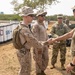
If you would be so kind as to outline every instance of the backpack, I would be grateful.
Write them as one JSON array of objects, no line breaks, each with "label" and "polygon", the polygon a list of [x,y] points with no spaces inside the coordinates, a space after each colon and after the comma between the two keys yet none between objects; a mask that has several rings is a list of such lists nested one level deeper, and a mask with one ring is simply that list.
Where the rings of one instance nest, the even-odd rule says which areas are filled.
[{"label": "backpack", "polygon": [[13,46],[17,49],[22,49],[24,46],[26,42],[22,45],[21,42],[19,34],[22,34],[20,32],[22,28],[23,27],[17,26],[13,31]]}]

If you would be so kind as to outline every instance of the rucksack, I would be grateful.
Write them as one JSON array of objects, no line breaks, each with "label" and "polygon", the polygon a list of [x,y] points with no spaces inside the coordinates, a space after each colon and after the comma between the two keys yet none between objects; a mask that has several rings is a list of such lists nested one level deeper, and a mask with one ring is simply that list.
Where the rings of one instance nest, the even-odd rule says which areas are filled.
[{"label": "rucksack", "polygon": [[13,31],[13,46],[17,49],[22,49],[24,46],[26,42],[22,45],[21,43],[20,36],[18,35],[22,34],[20,32],[22,28],[23,27],[17,26]]}]

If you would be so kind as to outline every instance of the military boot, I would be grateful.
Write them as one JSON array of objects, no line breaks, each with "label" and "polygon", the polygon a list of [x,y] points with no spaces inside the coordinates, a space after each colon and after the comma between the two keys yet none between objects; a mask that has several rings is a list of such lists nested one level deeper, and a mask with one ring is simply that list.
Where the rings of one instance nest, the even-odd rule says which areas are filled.
[{"label": "military boot", "polygon": [[63,63],[62,65],[61,63],[61,68],[62,70],[66,70]]}]

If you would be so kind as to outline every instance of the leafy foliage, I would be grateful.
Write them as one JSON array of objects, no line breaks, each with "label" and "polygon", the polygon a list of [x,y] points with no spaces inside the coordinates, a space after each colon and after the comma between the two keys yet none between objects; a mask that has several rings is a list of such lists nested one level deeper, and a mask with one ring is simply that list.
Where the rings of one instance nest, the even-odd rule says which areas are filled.
[{"label": "leafy foliage", "polygon": [[18,3],[18,0],[12,0],[11,4],[14,6],[14,10],[17,11],[19,11],[19,7],[20,8],[23,6],[28,6],[33,8],[34,9],[41,8],[42,9],[46,9],[46,5],[50,5],[49,6],[53,3],[56,4],[54,3],[58,3],[58,0],[21,0],[24,2],[22,3]]}]

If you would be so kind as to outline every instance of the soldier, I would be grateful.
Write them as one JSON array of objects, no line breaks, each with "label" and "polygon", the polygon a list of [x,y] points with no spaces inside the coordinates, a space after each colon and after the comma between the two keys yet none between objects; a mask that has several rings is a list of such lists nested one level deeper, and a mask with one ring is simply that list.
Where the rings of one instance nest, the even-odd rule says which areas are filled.
[{"label": "soldier", "polygon": [[[74,30],[71,31],[72,37],[71,50],[72,56],[72,60],[70,64],[66,66],[68,67],[66,69],[68,73],[70,71],[71,71],[71,75],[75,75],[75,27]],[[73,12],[75,18],[75,6],[71,9],[73,9]]]},{"label": "soldier", "polygon": [[[42,48],[43,48],[42,44],[37,41],[37,39],[35,39],[32,33],[29,28],[29,26],[32,20],[33,20],[34,14],[32,8],[25,6],[21,8],[21,14],[18,14],[23,18],[23,22],[19,25],[23,27],[22,28],[20,32],[20,37],[21,43],[25,45],[23,46],[25,47],[17,51],[18,60],[19,60],[21,68],[19,75],[30,75],[31,69],[31,57],[30,48],[33,47],[37,49],[38,50],[38,54],[41,54],[42,52]],[[26,44],[24,44],[24,43],[25,43]]]},{"label": "soldier", "polygon": [[[36,25],[33,26],[33,33],[35,37],[36,39],[37,37],[37,40],[41,42],[42,41],[46,41],[48,39],[48,35],[47,35],[45,26],[43,22],[45,19],[45,15],[48,13],[43,11],[44,10],[39,10],[36,15],[37,17],[37,21]],[[45,75],[44,70],[47,68],[49,59],[48,54],[48,47],[49,46],[45,45],[42,52],[42,56],[41,53],[39,56],[38,51],[39,51],[36,47],[33,52],[34,52],[34,59],[36,62],[36,74],[39,75]],[[39,57],[40,59],[40,60],[38,59]],[[39,62],[37,61],[39,60]]]},{"label": "soldier", "polygon": [[[75,75],[75,27],[74,29],[67,33],[59,37],[52,40],[53,42],[63,40],[67,39],[72,37],[71,48],[72,60],[67,66],[66,69],[67,72],[71,72],[71,75]],[[75,5],[73,8],[73,13],[75,18]],[[49,43],[49,40],[48,41]]]},{"label": "soldier", "polygon": [[[53,43],[53,49],[51,61],[52,66],[51,69],[55,68],[55,63],[57,62],[57,58],[59,50],[60,50],[60,55],[61,69],[64,70],[65,70],[64,63],[65,65],[66,55],[66,39],[65,41],[61,41],[59,42]],[[57,20],[58,22],[53,25],[52,28],[51,33],[54,38],[56,38],[68,32],[68,28],[69,29],[67,25],[63,23],[63,16],[64,15],[60,14],[57,16]]]}]

